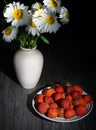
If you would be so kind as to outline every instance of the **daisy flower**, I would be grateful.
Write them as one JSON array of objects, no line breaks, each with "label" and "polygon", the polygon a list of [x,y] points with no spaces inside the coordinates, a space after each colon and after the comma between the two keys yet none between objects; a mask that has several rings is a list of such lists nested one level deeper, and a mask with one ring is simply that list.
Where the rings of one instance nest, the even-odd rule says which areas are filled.
[{"label": "daisy flower", "polygon": [[26,32],[27,30],[28,34],[32,34],[33,36],[38,35],[39,37],[40,34],[34,22],[32,20],[29,25],[26,27]]},{"label": "daisy flower", "polygon": [[57,33],[55,32],[59,29],[60,25],[57,20],[55,16],[56,15],[53,15],[48,12],[47,13],[43,13],[43,14],[40,21],[37,23],[37,27],[41,30],[42,33],[46,32],[45,33],[47,32],[52,33],[52,32]]},{"label": "daisy flower", "polygon": [[16,26],[17,27],[22,26],[28,23],[29,17],[27,9],[28,11],[28,7],[26,6],[23,5],[25,4],[20,4],[20,2],[15,3],[17,2],[13,2],[12,4],[8,4],[6,7],[4,14],[5,19],[6,17],[7,22],[12,22],[12,26]]},{"label": "daisy flower", "polygon": [[18,32],[18,30],[14,27],[10,26],[6,28],[2,31],[3,35],[3,39],[7,42],[11,42],[14,38],[15,40]]},{"label": "daisy flower", "polygon": [[61,4],[61,1],[59,0],[44,0],[43,2],[46,7],[53,12],[54,12],[58,11]]},{"label": "daisy flower", "polygon": [[[36,11],[35,11],[32,17],[32,21],[36,24],[36,27],[40,22],[44,13],[46,12],[46,9],[40,9]],[[39,29],[39,28],[38,27],[38,29]]]},{"label": "daisy flower", "polygon": [[69,13],[67,9],[66,7],[65,9],[64,5],[62,8],[61,6],[60,12],[60,16],[59,14],[60,21],[64,24],[68,22],[69,22]]},{"label": "daisy flower", "polygon": [[[26,6],[22,3],[18,2],[14,2],[7,4],[4,10],[3,14],[5,19],[8,25],[9,23],[10,25],[10,26],[6,28],[6,29],[2,31],[3,35],[3,39],[7,42],[11,42],[13,40],[17,38],[19,41],[21,46],[28,48],[32,48],[33,46],[37,44],[37,40],[40,38],[46,43],[48,44],[50,42],[42,35],[45,33],[56,33],[58,29],[62,26],[60,25],[66,24],[69,20],[69,13],[67,9],[63,6],[61,6],[61,0],[43,0],[43,3],[37,2],[31,5],[31,9],[29,11],[29,6]],[[17,34],[18,32],[18,36]]]},{"label": "daisy flower", "polygon": [[42,7],[41,3],[37,2],[33,4],[32,5],[32,10],[35,11],[41,9]]}]

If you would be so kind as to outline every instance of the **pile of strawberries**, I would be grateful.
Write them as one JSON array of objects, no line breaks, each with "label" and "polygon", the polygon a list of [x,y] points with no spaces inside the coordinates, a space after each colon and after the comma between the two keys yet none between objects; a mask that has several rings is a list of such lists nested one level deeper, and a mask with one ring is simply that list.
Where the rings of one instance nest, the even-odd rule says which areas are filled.
[{"label": "pile of strawberries", "polygon": [[36,95],[34,99],[36,108],[39,113],[41,114],[45,114],[47,117],[52,118],[56,118],[56,117],[68,119],[73,117],[76,116],[84,116],[87,112],[87,104],[92,102],[92,96],[89,94],[83,94],[84,90],[83,90],[82,86],[78,85],[71,85],[69,86],[60,84],[59,82],[57,85],[56,83],[53,87],[47,88],[43,91],[42,92],[42,93]]}]

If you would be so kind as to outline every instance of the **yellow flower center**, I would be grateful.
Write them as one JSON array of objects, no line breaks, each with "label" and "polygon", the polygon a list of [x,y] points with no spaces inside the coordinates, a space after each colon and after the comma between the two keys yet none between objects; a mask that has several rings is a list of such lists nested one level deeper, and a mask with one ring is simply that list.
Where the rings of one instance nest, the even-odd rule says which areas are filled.
[{"label": "yellow flower center", "polygon": [[69,12],[67,11],[66,13],[66,17],[69,21],[69,19],[70,15],[69,17]]},{"label": "yellow flower center", "polygon": [[42,8],[42,6],[41,5],[37,5],[36,8],[36,10],[38,10]]},{"label": "yellow flower center", "polygon": [[4,35],[10,35],[12,31],[11,28],[7,27],[9,28],[6,28],[4,33],[6,34]]},{"label": "yellow flower center", "polygon": [[50,0],[50,6],[56,8],[58,5],[56,1],[54,0]]},{"label": "yellow flower center", "polygon": [[42,16],[40,15],[43,13],[38,13],[38,20],[40,20]]},{"label": "yellow flower center", "polygon": [[15,9],[13,13],[13,17],[14,19],[18,19],[18,20],[22,19],[23,15],[23,10],[21,9]]},{"label": "yellow flower center", "polygon": [[34,22],[32,20],[31,25],[33,28],[36,28],[36,26]]},{"label": "yellow flower center", "polygon": [[46,23],[50,24],[50,25],[54,23],[55,21],[53,17],[49,15],[46,17]]}]

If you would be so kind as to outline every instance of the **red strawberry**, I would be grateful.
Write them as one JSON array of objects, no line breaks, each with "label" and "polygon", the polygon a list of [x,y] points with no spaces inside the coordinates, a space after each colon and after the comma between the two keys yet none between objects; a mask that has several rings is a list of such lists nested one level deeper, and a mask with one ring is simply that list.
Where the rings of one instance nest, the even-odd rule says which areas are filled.
[{"label": "red strawberry", "polygon": [[76,114],[75,110],[71,108],[68,108],[70,109],[65,110],[64,117],[66,118],[70,118],[75,116]]},{"label": "red strawberry", "polygon": [[82,94],[83,90],[82,86],[77,85],[73,85],[73,90],[77,90],[78,91]]},{"label": "red strawberry", "polygon": [[72,90],[73,92],[73,87],[71,86],[67,86],[66,91],[67,94],[71,94]]},{"label": "red strawberry", "polygon": [[52,96],[55,92],[56,94],[56,92],[54,88],[50,88],[45,90],[44,89],[43,94],[46,96]]},{"label": "red strawberry", "polygon": [[64,109],[59,107],[57,110],[58,110],[58,117],[61,118],[63,117],[64,119]]},{"label": "red strawberry", "polygon": [[70,108],[74,108],[73,102],[72,104],[71,102]]},{"label": "red strawberry", "polygon": [[65,99],[61,99],[60,102],[60,107],[66,109],[70,108],[71,104],[69,100],[64,98]]},{"label": "red strawberry", "polygon": [[57,93],[64,93],[64,89],[63,85],[59,84],[56,84],[54,88],[55,89]]},{"label": "red strawberry", "polygon": [[81,93],[79,91],[75,90],[73,90],[71,94],[72,98],[75,99],[80,97],[81,95]]},{"label": "red strawberry", "polygon": [[73,99],[71,95],[69,94],[64,97],[69,100],[71,102],[72,102],[72,98]]},{"label": "red strawberry", "polygon": [[92,96],[89,94],[85,95],[84,94],[84,98],[86,102],[86,103],[90,103],[92,100]]},{"label": "red strawberry", "polygon": [[54,102],[50,104],[50,108],[58,108],[58,107],[57,103]]},{"label": "red strawberry", "polygon": [[77,106],[75,110],[77,115],[78,116],[82,116],[86,114],[87,113],[87,109],[86,106],[80,105],[78,106]]},{"label": "red strawberry", "polygon": [[53,98],[50,96],[44,96],[44,100],[43,98],[44,102],[45,102],[49,104],[53,102]]},{"label": "red strawberry", "polygon": [[38,109],[38,112],[42,113],[40,114],[45,114],[47,111],[49,107],[49,104],[44,102],[40,103],[37,109]]},{"label": "red strawberry", "polygon": [[47,112],[47,116],[50,118],[56,118],[58,115],[58,110],[55,108],[49,108]]},{"label": "red strawberry", "polygon": [[75,106],[80,105],[86,106],[86,102],[83,97],[82,97],[75,99],[73,103]]},{"label": "red strawberry", "polygon": [[53,96],[53,98],[55,102],[63,98],[65,98],[65,94],[63,93],[55,93]]},{"label": "red strawberry", "polygon": [[36,95],[35,99],[35,103],[38,104],[42,103],[43,101],[44,94],[43,96],[43,94],[40,94]]}]

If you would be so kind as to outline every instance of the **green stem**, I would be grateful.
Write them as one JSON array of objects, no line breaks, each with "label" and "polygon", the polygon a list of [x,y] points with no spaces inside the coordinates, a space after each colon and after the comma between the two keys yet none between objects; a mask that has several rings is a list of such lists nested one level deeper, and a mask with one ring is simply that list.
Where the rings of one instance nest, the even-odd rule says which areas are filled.
[{"label": "green stem", "polygon": [[35,41],[36,43],[39,38],[41,34],[37,37],[36,37]]},{"label": "green stem", "polygon": [[33,39],[33,43],[32,47],[36,46],[37,44],[37,40],[39,39],[40,35],[38,36],[34,37],[36,38],[33,37],[32,41]]},{"label": "green stem", "polygon": [[5,5],[7,5],[7,1],[5,0],[4,1]]}]

